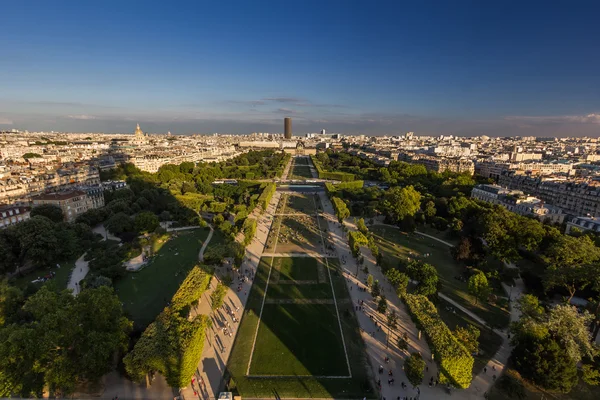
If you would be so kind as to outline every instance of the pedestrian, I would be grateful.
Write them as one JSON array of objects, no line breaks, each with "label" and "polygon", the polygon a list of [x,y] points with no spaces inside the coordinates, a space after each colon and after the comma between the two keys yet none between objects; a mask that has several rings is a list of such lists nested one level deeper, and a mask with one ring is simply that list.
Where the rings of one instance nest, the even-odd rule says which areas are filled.
[{"label": "pedestrian", "polygon": [[495,370],[496,372],[496,367],[494,364],[492,368],[494,372]]},{"label": "pedestrian", "polygon": [[487,373],[487,367],[484,367],[484,373]]}]

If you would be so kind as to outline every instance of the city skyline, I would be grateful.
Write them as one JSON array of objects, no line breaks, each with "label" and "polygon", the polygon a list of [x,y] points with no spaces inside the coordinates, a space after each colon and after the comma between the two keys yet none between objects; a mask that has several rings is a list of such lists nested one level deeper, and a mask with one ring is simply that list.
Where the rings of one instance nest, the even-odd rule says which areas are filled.
[{"label": "city skyline", "polygon": [[508,136],[598,136],[600,132],[600,57],[593,52],[599,29],[593,21],[597,4],[577,8],[533,2],[495,5],[466,2],[432,6],[391,3],[370,6],[363,3],[304,3],[294,6],[267,2],[221,6],[190,3],[174,8],[111,2],[99,5],[63,2],[59,8],[43,2],[22,2],[5,5],[2,54],[9,62],[0,64],[0,130],[13,128],[34,131],[131,132],[137,121],[149,132],[195,133],[225,133],[282,132],[281,118],[293,117],[295,134],[325,130],[349,134],[390,135],[403,133]]}]

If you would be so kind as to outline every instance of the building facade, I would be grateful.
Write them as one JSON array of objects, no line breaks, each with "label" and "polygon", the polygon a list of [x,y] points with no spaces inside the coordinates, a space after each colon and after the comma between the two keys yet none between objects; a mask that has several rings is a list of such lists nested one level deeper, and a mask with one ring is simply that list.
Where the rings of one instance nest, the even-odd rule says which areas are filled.
[{"label": "building facade", "polygon": [[104,205],[103,194],[101,202],[92,195],[91,199],[87,194],[86,191],[80,190],[73,190],[71,191],[56,193],[48,193],[37,196],[32,199],[32,207],[48,204],[56,206],[62,209],[66,221],[71,222],[75,220],[80,215],[91,209],[98,208]]},{"label": "building facade", "polygon": [[0,207],[0,229],[3,229],[9,226],[17,224],[30,218],[30,207],[12,205]]}]

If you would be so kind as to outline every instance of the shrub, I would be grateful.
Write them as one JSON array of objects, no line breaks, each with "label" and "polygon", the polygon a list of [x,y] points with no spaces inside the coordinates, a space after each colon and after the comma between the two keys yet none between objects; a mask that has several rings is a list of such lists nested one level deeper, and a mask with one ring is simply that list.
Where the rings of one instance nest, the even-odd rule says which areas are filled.
[{"label": "shrub", "polygon": [[270,184],[266,184],[261,194],[258,199],[258,203],[261,207],[264,212],[266,210],[271,199],[276,190],[276,184],[274,183],[268,183]]},{"label": "shrub", "polygon": [[215,310],[222,306],[224,301],[225,296],[227,292],[227,287],[223,283],[219,282],[210,297],[211,301],[211,307],[214,311]]},{"label": "shrub", "polygon": [[246,246],[250,244],[254,237],[257,229],[257,223],[256,219],[250,218],[249,218],[244,221],[243,227],[244,237],[243,245]]},{"label": "shrub", "polygon": [[352,253],[354,257],[358,257],[360,253],[360,246],[368,244],[368,240],[367,239],[361,232],[356,231],[352,231],[348,233],[349,241],[349,245]]},{"label": "shrub", "polygon": [[425,362],[422,357],[420,353],[412,353],[406,361],[404,366],[404,370],[409,381],[413,386],[417,386],[421,384],[423,380],[424,376]]},{"label": "shrub", "polygon": [[434,356],[438,363],[440,368],[440,381],[443,383],[451,383],[460,388],[468,388],[472,379],[472,372],[474,360],[465,347],[460,343],[441,319],[435,306],[424,295],[416,295],[406,294],[404,298],[410,313],[421,329],[423,329],[428,339]]}]

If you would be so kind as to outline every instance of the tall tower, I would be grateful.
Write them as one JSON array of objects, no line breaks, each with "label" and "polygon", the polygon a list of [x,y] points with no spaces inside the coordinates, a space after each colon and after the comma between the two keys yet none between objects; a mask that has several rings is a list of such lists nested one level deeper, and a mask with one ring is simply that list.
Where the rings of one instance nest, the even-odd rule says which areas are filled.
[{"label": "tall tower", "polygon": [[292,137],[292,121],[290,117],[285,117],[284,120],[284,138],[287,139],[291,139]]}]

